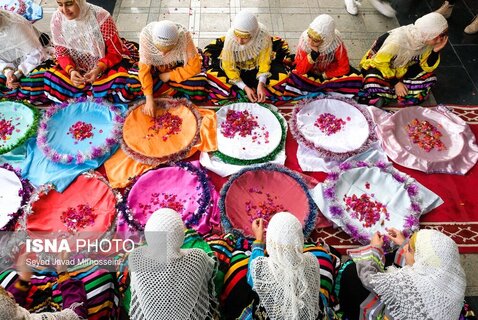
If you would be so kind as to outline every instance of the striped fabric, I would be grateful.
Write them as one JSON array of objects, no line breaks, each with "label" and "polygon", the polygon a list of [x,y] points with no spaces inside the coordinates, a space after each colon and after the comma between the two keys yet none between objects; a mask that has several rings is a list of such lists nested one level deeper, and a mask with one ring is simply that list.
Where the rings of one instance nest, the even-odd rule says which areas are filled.
[{"label": "striped fabric", "polygon": [[[205,61],[210,61],[211,65],[208,67],[207,74],[209,97],[213,103],[222,104],[228,100],[247,99],[247,97],[243,91],[229,83],[229,80],[221,66],[221,61],[219,57],[223,48],[225,36],[216,40],[204,48]],[[267,92],[267,100],[270,102],[283,100],[281,91],[277,90],[283,82],[287,80],[289,69],[290,57],[288,44],[284,40],[276,36],[272,36],[272,43],[273,57],[270,70],[271,75],[268,79]],[[247,84],[254,83],[253,87],[257,87],[257,81],[256,77],[258,69],[252,70],[241,70],[241,78]]]},{"label": "striped fabric", "polygon": [[45,93],[49,99],[55,102],[60,103],[71,98],[78,98],[86,95],[106,99],[114,103],[123,103],[132,101],[142,96],[141,85],[138,76],[138,72],[137,65],[131,60],[123,59],[120,63],[110,69],[99,79],[92,84],[88,84],[83,88],[78,88],[73,85],[68,74],[60,67],[56,66],[45,72]]},{"label": "striped fabric", "polygon": [[[214,252],[219,262],[219,269],[224,275],[224,288],[220,297],[222,315],[227,319],[246,319],[251,316],[252,308],[257,307],[258,303],[253,301],[258,297],[247,282],[247,273],[250,251],[250,243],[245,239],[241,238],[237,239],[231,234],[227,234],[223,237],[216,235],[208,237],[206,240]],[[335,274],[340,262],[336,257],[331,255],[323,247],[310,243],[304,244],[304,252],[311,252],[317,259],[320,264],[321,280],[321,295],[324,308],[330,306]]]},{"label": "striped fabric", "polygon": [[206,74],[200,73],[180,83],[172,81],[168,81],[168,83],[162,82],[159,77],[160,73],[156,67],[152,66],[150,71],[152,76],[153,82],[153,91],[155,97],[163,96],[167,96],[179,98],[186,98],[190,100],[198,102],[205,101],[207,98],[206,85],[207,87],[207,79]]},{"label": "striped fabric", "polygon": [[0,98],[6,98],[20,100],[25,100],[33,104],[44,104],[50,102],[44,93],[44,75],[47,70],[51,68],[54,64],[52,60],[47,60],[37,67],[31,71],[29,75],[21,78],[20,83],[20,88],[12,90],[6,87],[6,77],[2,74],[0,74]]},{"label": "striped fabric", "polygon": [[[111,319],[117,319],[117,314],[119,301],[116,281],[113,275],[105,270],[93,265],[88,265],[82,264],[69,269],[71,278],[81,280],[85,287],[87,295],[88,320]],[[57,273],[50,270],[36,271],[31,279],[32,287],[28,295],[26,308],[33,313],[60,311],[62,307],[62,299],[57,282]],[[13,285],[18,276],[16,272],[12,270],[6,270],[0,274],[0,285],[6,288]]]},{"label": "striped fabric", "polygon": [[321,93],[330,92],[336,92],[344,94],[357,94],[362,87],[363,78],[358,72],[350,73],[349,75],[345,75],[341,77],[328,79],[324,80],[321,75],[315,75],[311,73],[305,75],[301,75],[295,72],[291,72],[287,80],[275,86],[278,91],[281,91],[284,96],[293,99],[301,99],[305,97],[310,97]]},{"label": "striped fabric", "polygon": [[408,90],[408,94],[403,97],[396,97],[394,86],[390,81],[384,78],[378,70],[373,68],[368,70],[362,70],[364,76],[363,89],[359,92],[359,96],[368,99],[373,105],[373,99],[380,98],[384,98],[387,104],[395,101],[399,105],[415,105],[420,103],[427,99],[432,87],[434,86],[437,80],[436,76],[432,73],[428,73],[424,71],[413,77],[405,78],[401,80],[404,83]]}]

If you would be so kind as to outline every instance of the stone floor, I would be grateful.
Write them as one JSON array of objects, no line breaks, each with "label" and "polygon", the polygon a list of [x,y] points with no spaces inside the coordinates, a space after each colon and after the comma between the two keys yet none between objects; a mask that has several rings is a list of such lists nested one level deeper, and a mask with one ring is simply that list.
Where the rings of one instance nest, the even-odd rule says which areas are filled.
[{"label": "stone floor", "polygon": [[[260,21],[266,25],[271,32],[286,39],[294,52],[301,33],[318,14],[326,13],[335,18],[337,28],[341,31],[347,46],[352,66],[356,66],[362,56],[379,35],[402,24],[411,23],[419,16],[439,7],[442,0],[407,0],[415,2],[409,11],[401,14],[396,18],[386,18],[376,11],[367,0],[363,0],[357,16],[351,16],[345,11],[343,0],[121,0],[113,1],[103,0],[96,2],[112,12],[122,36],[130,40],[137,41],[140,31],[147,23],[162,19],[168,19],[180,23],[189,28],[197,45],[202,48],[213,39],[224,34],[236,13],[243,9],[247,9],[256,14]],[[478,104],[478,35],[468,36],[461,31],[478,11],[478,0],[458,0],[455,11],[450,19],[450,44],[446,49],[438,72],[439,82],[434,94],[438,103],[463,104]],[[462,262],[467,273],[468,284],[467,295],[478,296],[478,254],[462,255]],[[43,31],[48,32],[51,14],[56,10],[56,0],[42,0],[45,18],[35,24]],[[478,299],[473,299],[474,310],[478,310]],[[429,103],[435,103],[432,99]]]}]

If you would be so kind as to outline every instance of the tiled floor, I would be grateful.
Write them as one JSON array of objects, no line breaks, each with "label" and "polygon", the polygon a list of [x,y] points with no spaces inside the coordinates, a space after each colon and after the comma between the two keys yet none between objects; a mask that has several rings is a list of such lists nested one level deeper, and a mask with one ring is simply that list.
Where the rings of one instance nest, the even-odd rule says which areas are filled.
[{"label": "tiled floor", "polygon": [[[272,33],[284,37],[289,43],[292,51],[294,51],[301,33],[317,14],[326,13],[333,16],[346,42],[352,65],[356,66],[363,55],[377,37],[388,30],[399,26],[399,21],[403,24],[411,23],[418,17],[440,6],[442,0],[400,0],[403,2],[413,2],[411,9],[397,18],[387,18],[379,14],[368,2],[364,0],[358,16],[351,16],[345,12],[343,0],[119,0],[115,1],[98,0],[95,1],[112,12],[122,36],[137,42],[140,31],[147,23],[161,19],[167,19],[178,22],[189,28],[197,45],[203,47],[216,37],[223,35],[229,27],[232,19],[236,13],[243,9],[247,9],[256,14],[261,22],[265,24]],[[438,103],[462,104],[478,104],[478,35],[468,36],[463,33],[464,28],[478,11],[478,0],[458,0],[452,16],[449,20],[450,45],[446,47],[438,73],[439,81],[434,91],[434,95]],[[478,264],[478,255],[462,255],[462,261],[468,276],[467,295],[478,296],[478,274],[475,269]],[[42,31],[49,32],[49,20],[56,7],[56,0],[42,0],[45,16],[43,20],[35,23]]]}]

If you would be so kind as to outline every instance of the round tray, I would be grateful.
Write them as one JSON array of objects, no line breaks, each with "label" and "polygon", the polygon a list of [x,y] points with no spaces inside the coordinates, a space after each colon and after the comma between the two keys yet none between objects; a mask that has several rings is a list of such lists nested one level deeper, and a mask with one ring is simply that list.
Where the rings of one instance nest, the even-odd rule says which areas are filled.
[{"label": "round tray", "polygon": [[177,161],[187,157],[190,150],[200,139],[199,131],[201,126],[201,117],[196,107],[185,99],[157,99],[157,105],[154,118],[142,113],[142,107],[144,103],[139,104],[129,110],[124,123],[122,139],[122,148],[130,157],[139,162],[154,166],[169,161]]},{"label": "round tray", "polygon": [[389,164],[378,162],[374,164],[365,162],[346,162],[341,164],[340,170],[329,173],[322,187],[324,205],[321,209],[324,215],[356,240],[364,244],[369,243],[374,233],[378,231],[382,234],[387,234],[386,229],[392,227],[409,233],[419,228],[419,218],[423,212],[421,205],[422,201],[419,191],[419,186],[414,179],[396,170]]},{"label": "round tray", "polygon": [[315,225],[317,212],[317,208],[309,194],[307,185],[298,174],[282,166],[268,164],[244,169],[232,176],[222,189],[219,205],[221,210],[223,226],[228,233],[234,230],[247,236],[252,236],[251,223],[255,218],[264,218],[267,223],[275,213],[287,211],[293,214],[303,223],[305,236],[311,232]]},{"label": "round tray", "polygon": [[0,100],[0,154],[7,153],[23,143],[30,137],[36,134],[38,124],[39,114],[37,110],[32,106],[23,102],[18,102],[7,100]]},{"label": "round tray", "polygon": [[285,142],[287,131],[287,125],[284,118],[270,106],[252,103],[233,103],[223,107],[216,112],[217,122],[218,151],[213,154],[227,163],[244,165],[260,163],[266,162],[274,159],[279,152],[284,149]]},{"label": "round tray", "polygon": [[117,144],[121,131],[121,125],[123,120],[120,109],[100,99],[80,99],[67,102],[60,105],[51,106],[45,113],[40,123],[37,139],[37,144],[47,158],[54,162],[69,164],[80,164],[92,159],[98,158],[106,154]]},{"label": "round tray", "polygon": [[159,208],[169,208],[178,212],[182,217],[187,227],[196,229],[199,233],[204,234],[210,231],[213,224],[218,224],[219,220],[217,206],[217,194],[209,180],[204,170],[186,162],[179,162],[175,166],[162,168],[149,171],[139,177],[130,190],[126,198],[128,211],[123,217],[130,226],[136,230],[143,230],[144,226],[151,215]]},{"label": "round tray", "polygon": [[353,100],[332,98],[319,98],[319,99],[303,103],[294,110],[291,120],[291,129],[294,136],[299,143],[318,152],[322,158],[333,160],[343,160],[367,150],[376,139],[371,118],[367,110],[363,107],[356,104]]},{"label": "round tray", "polygon": [[475,165],[478,159],[478,148],[476,144],[474,134],[466,123],[443,107],[434,108],[410,107],[399,111],[384,120],[379,122],[378,131],[381,136],[383,148],[389,157],[395,162],[406,167],[430,173],[437,172],[464,174]]}]

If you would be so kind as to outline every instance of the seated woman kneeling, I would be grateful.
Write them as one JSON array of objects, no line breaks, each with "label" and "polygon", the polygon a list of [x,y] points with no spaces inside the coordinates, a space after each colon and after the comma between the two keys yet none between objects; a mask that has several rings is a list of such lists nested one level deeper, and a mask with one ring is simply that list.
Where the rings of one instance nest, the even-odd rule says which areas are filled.
[{"label": "seated woman kneeling", "polygon": [[124,42],[120,38],[115,24],[109,13],[101,7],[89,4],[84,0],[57,0],[58,8],[52,17],[51,24],[52,38],[55,49],[58,65],[45,73],[45,90],[48,97],[55,102],[61,102],[71,98],[76,98],[87,95],[97,98],[105,98],[113,102],[128,102],[141,95],[139,79],[132,68],[135,62],[132,57],[135,50],[134,45]]},{"label": "seated woman kneeling", "polygon": [[[205,48],[205,54],[211,61],[211,65],[207,72],[210,98],[215,102],[224,99],[246,98],[251,102],[263,102],[267,100],[280,100],[281,93],[273,87],[288,76],[288,68],[284,64],[284,60],[289,57],[289,50],[285,41],[277,37],[273,37],[266,31],[265,26],[258,22],[256,17],[247,11],[241,11],[234,19],[233,24],[225,37],[220,38]],[[268,77],[270,83],[267,85]]]},{"label": "seated woman kneeling", "polygon": [[39,32],[34,28],[30,22],[21,16],[4,10],[0,10],[0,41],[2,45],[0,49],[0,97],[23,100],[27,100],[32,103],[39,104],[49,101],[44,94],[44,83],[43,79],[45,70],[50,68],[53,63],[48,53],[39,40]]},{"label": "seated woman kneeling", "polygon": [[423,102],[428,96],[432,87],[436,83],[437,79],[433,72],[438,66],[440,62],[440,52],[448,42],[448,25],[446,19],[440,14],[433,12],[420,18],[413,24],[396,28],[381,36],[377,39],[370,50],[365,54],[360,63],[364,77],[363,87],[358,95],[360,103],[375,104],[378,108],[396,101],[400,105],[411,105]]},{"label": "seated woman kneeling", "polygon": [[359,72],[349,65],[349,60],[346,48],[340,33],[335,27],[335,22],[332,17],[326,14],[323,14],[316,17],[307,30],[303,32],[300,38],[295,57],[295,68],[291,73],[286,83],[282,85],[285,90],[284,94],[292,96],[306,96],[312,93],[333,91],[345,94],[357,94],[362,85],[363,79]]},{"label": "seated woman kneeling", "polygon": [[206,76],[199,74],[201,71],[201,57],[193,42],[191,35],[184,26],[169,21],[165,20],[148,24],[142,31],[140,37],[140,47],[139,78],[141,82],[143,91],[146,98],[146,103],[143,110],[147,114],[153,116],[154,104],[153,96],[165,95],[172,96],[183,96],[195,100],[204,100],[207,96],[205,89],[207,83]]}]

